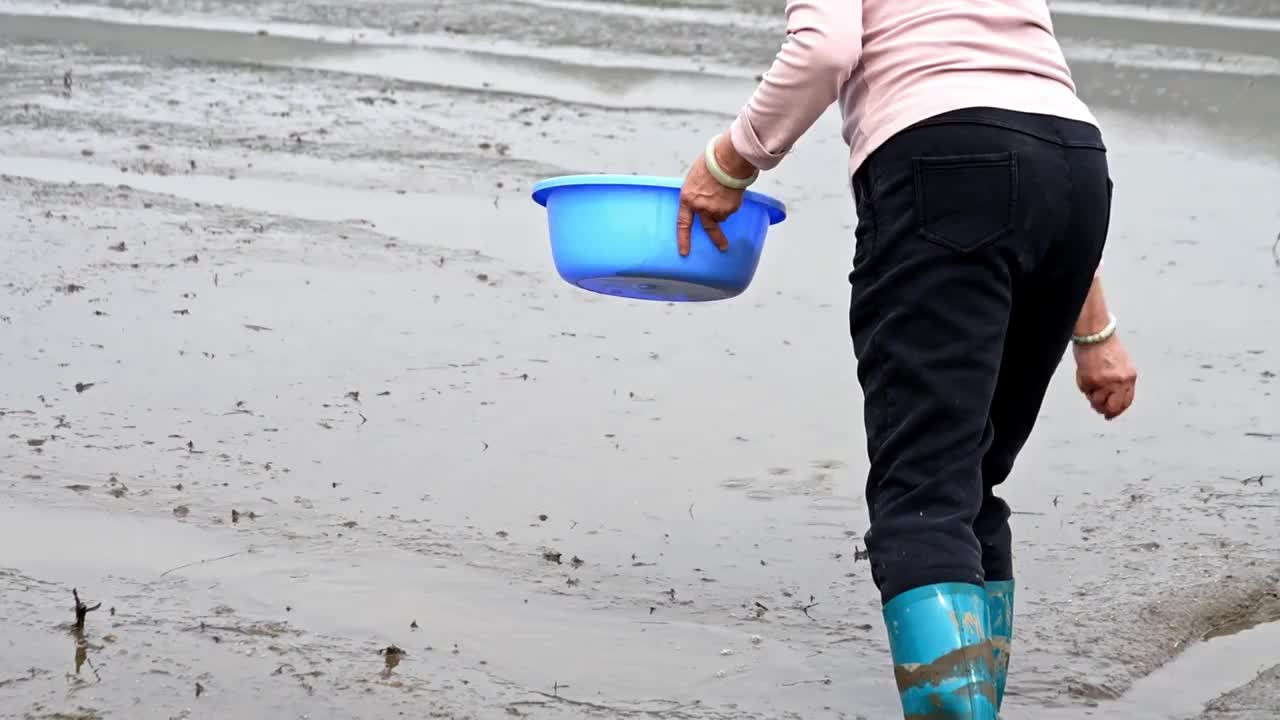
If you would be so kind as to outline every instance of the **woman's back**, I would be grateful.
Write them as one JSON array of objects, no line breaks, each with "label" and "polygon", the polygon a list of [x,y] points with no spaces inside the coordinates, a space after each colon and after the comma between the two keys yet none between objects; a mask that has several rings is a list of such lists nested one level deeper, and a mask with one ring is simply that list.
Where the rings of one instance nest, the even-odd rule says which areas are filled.
[{"label": "woman's back", "polygon": [[1068,67],[1054,33],[1045,0],[790,0],[787,9],[789,39],[746,111],[735,130],[735,144],[761,150],[746,156],[760,167],[770,167],[803,130],[793,126],[807,114],[794,112],[795,102],[807,105],[815,118],[835,99],[840,101],[845,126],[844,137],[851,147],[850,168],[853,172],[872,151],[894,134],[919,121],[950,110],[979,106],[1053,115],[1097,124],[1089,110],[1077,97]]}]

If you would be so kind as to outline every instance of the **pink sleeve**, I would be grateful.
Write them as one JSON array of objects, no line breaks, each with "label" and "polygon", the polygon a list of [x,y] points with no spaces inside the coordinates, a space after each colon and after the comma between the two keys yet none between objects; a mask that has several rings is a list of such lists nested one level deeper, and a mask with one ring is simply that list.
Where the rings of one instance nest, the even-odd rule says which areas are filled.
[{"label": "pink sleeve", "polygon": [[787,37],[774,62],[751,98],[732,125],[730,135],[735,149],[756,167],[765,170],[775,167],[796,142],[817,120],[835,100],[861,58],[862,46],[862,0],[787,0]]}]

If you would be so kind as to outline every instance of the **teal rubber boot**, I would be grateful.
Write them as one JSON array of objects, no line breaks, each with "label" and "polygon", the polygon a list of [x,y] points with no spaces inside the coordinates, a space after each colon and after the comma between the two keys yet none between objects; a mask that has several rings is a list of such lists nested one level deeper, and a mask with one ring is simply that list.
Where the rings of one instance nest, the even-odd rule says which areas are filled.
[{"label": "teal rubber boot", "polygon": [[994,685],[997,711],[1001,708],[1008,675],[1013,627],[1015,581],[1011,580],[1005,581],[987,581],[986,587],[988,614],[990,622],[990,636],[995,664]]},{"label": "teal rubber boot", "polygon": [[995,720],[997,699],[994,684],[994,656],[990,639],[986,589],[981,586],[964,583],[944,583],[915,588],[895,597],[886,604],[883,611],[895,668],[895,675],[905,716],[909,720]]}]

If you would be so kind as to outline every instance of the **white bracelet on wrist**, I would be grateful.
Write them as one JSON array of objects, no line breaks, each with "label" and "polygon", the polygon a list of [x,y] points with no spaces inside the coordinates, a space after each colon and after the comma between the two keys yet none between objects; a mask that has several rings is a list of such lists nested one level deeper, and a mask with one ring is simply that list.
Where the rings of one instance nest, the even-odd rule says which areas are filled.
[{"label": "white bracelet on wrist", "polygon": [[716,181],[727,188],[738,190],[744,190],[755,182],[759,175],[759,169],[755,170],[749,178],[741,179],[732,177],[720,166],[715,156],[715,147],[722,136],[718,135],[710,140],[705,151],[705,163],[708,170]]},{"label": "white bracelet on wrist", "polygon": [[1117,327],[1117,317],[1113,314],[1109,314],[1109,321],[1103,329],[1095,333],[1084,335],[1072,335],[1072,342],[1079,345],[1095,345],[1103,342],[1111,338],[1116,333]]}]

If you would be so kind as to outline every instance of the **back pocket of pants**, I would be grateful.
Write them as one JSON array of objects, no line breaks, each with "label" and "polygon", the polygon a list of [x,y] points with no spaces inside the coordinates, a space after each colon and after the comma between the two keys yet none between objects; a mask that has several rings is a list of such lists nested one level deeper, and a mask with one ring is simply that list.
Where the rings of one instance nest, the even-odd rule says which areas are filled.
[{"label": "back pocket of pants", "polygon": [[918,157],[913,160],[916,222],[920,233],[929,240],[961,253],[970,253],[990,245],[1013,229],[1017,196],[1017,155],[1013,152],[956,156],[932,156]]}]

